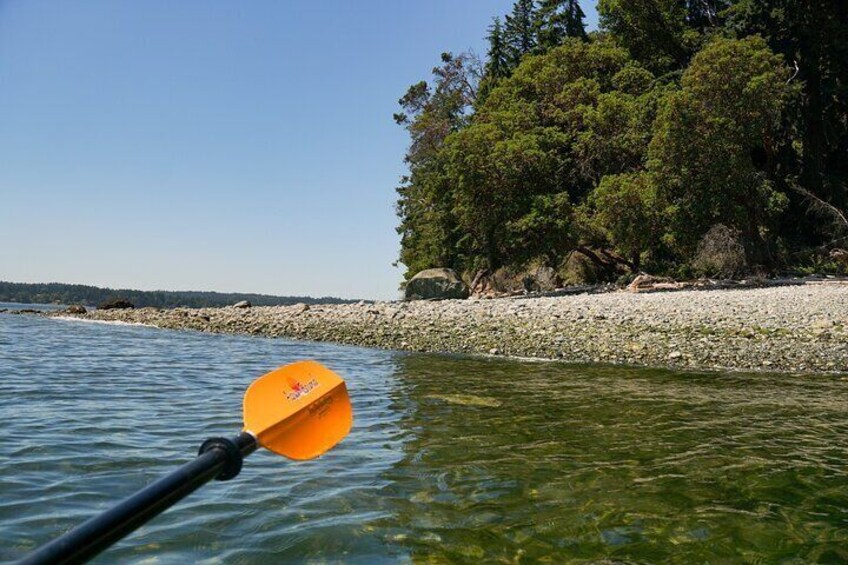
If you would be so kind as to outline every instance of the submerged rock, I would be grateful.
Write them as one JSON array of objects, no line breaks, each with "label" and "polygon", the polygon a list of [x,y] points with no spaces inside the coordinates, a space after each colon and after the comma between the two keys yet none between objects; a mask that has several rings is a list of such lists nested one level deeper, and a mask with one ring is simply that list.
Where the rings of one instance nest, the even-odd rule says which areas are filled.
[{"label": "submerged rock", "polygon": [[486,407],[500,407],[502,403],[495,399],[473,395],[453,394],[432,394],[430,395],[426,395],[425,398],[436,400],[440,400],[450,404],[469,406]]}]

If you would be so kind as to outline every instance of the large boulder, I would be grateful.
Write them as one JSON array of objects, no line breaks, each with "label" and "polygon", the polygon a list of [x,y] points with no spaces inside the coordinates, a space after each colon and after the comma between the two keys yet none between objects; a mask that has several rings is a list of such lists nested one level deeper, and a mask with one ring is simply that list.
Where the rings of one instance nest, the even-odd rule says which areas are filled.
[{"label": "large boulder", "polygon": [[492,273],[487,270],[481,270],[477,272],[472,280],[470,288],[471,295],[478,298],[503,296],[537,292],[548,292],[553,291],[560,287],[561,282],[558,274],[554,269],[544,266],[539,266],[523,269],[504,267],[498,269]]},{"label": "large boulder", "polygon": [[545,266],[540,266],[526,273],[522,279],[522,283],[526,292],[548,292],[553,291],[561,286],[559,277],[557,273],[553,268]]},{"label": "large boulder", "polygon": [[133,309],[134,305],[128,300],[124,298],[118,297],[110,297],[105,300],[96,307],[101,310],[118,309]]},{"label": "large boulder", "polygon": [[67,307],[64,312],[68,314],[85,314],[88,312],[84,306],[78,304],[74,304]]},{"label": "large boulder", "polygon": [[405,300],[434,299],[466,299],[469,295],[469,289],[453,269],[440,268],[434,268],[421,271],[408,281],[405,287]]},{"label": "large boulder", "polygon": [[559,275],[563,283],[567,286],[575,286],[592,285],[597,284],[606,279],[606,274],[601,267],[592,261],[585,254],[574,251],[570,253],[566,260],[562,264]]}]

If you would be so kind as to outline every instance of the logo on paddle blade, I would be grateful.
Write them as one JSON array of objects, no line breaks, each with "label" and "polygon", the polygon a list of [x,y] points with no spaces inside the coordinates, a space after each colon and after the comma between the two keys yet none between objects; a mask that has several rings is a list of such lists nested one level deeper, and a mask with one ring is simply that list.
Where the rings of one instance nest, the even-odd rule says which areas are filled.
[{"label": "logo on paddle blade", "polygon": [[291,392],[286,393],[286,398],[291,401],[294,401],[309,393],[319,385],[316,379],[312,379],[304,384],[293,378],[289,378],[288,382]]}]

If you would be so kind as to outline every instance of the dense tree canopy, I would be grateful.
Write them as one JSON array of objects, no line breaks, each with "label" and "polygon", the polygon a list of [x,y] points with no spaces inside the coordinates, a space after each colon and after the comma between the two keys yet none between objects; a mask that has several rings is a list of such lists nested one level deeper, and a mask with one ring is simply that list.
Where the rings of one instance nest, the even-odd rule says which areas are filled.
[{"label": "dense tree canopy", "polygon": [[470,277],[478,271],[545,265],[558,270],[573,251],[628,270],[686,271],[703,238],[717,225],[737,239],[750,270],[772,271],[788,267],[802,250],[822,246],[842,235],[832,219],[846,218],[848,165],[848,99],[845,6],[835,0],[818,0],[819,14],[799,1],[730,0],[599,0],[602,29],[587,36],[579,3],[561,0],[519,0],[502,25],[498,17],[490,28],[488,58],[481,63],[468,55],[444,55],[431,83],[415,84],[400,102],[405,112],[396,118],[409,129],[412,141],[407,158],[410,172],[399,189],[401,256],[410,276],[425,267],[453,267]]},{"label": "dense tree canopy", "polygon": [[769,263],[772,259],[767,248],[767,236],[771,220],[786,207],[787,196],[775,190],[772,161],[777,154],[783,115],[791,90],[787,82],[788,70],[759,36],[742,40],[716,39],[697,54],[683,76],[680,89],[669,94],[655,123],[648,168],[669,208],[667,215],[667,240],[685,256],[692,253],[699,239],[714,225],[720,223],[743,232],[754,263]]}]

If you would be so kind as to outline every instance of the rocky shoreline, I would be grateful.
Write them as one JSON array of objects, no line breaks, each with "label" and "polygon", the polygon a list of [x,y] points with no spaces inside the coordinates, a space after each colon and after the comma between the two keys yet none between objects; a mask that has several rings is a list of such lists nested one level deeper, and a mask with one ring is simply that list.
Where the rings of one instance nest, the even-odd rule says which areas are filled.
[{"label": "rocky shoreline", "polygon": [[406,351],[496,355],[521,358],[557,359],[570,362],[593,362],[696,369],[751,370],[809,373],[848,373],[848,284],[844,281],[824,281],[797,285],[750,289],[643,293],[617,292],[548,297],[423,301],[265,307],[237,307],[159,310],[154,308],[101,310],[78,314],[56,312],[45,315],[147,324],[162,328],[301,339]]}]

